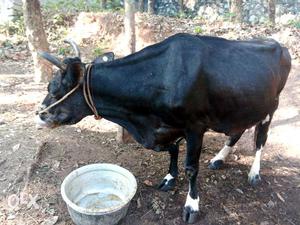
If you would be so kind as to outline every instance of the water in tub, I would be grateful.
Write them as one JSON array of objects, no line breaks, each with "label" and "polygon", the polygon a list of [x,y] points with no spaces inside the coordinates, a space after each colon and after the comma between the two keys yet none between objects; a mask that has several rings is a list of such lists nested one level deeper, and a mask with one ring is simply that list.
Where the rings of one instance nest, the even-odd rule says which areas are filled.
[{"label": "water in tub", "polygon": [[111,189],[107,189],[105,190],[104,190],[93,192],[82,194],[78,197],[76,202],[75,200],[75,204],[81,207],[94,211],[98,209],[107,209],[120,205],[122,205],[123,200],[122,199],[114,190],[114,194]]}]

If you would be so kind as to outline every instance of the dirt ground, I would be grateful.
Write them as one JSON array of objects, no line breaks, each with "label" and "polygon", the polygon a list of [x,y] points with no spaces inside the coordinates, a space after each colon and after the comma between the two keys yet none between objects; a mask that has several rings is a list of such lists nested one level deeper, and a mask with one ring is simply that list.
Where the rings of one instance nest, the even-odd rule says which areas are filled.
[{"label": "dirt ground", "polygon": [[[102,162],[118,164],[132,171],[138,181],[138,190],[133,200],[126,218],[122,221],[120,225],[176,225],[183,224],[181,215],[188,188],[183,166],[185,151],[184,144],[180,149],[180,174],[176,189],[167,193],[158,191],[155,187],[167,173],[169,160],[168,153],[158,153],[143,149],[139,144],[117,144],[115,139],[117,126],[106,121],[94,121],[92,117],[84,119],[80,124],[49,130],[37,130],[33,120],[36,106],[46,94],[46,86],[33,83],[33,77],[30,64],[25,61],[7,61],[1,62],[0,75],[0,224],[7,225],[32,225],[36,224],[51,225],[72,224],[65,205],[60,195],[60,185],[65,176],[73,170],[83,165]],[[300,223],[300,110],[300,79],[299,75],[300,66],[295,62],[286,86],[282,94],[279,108],[275,115],[267,144],[263,154],[261,168],[262,183],[254,189],[247,183],[247,175],[253,160],[253,130],[248,130],[235,147],[236,151],[230,156],[224,169],[217,171],[212,171],[207,168],[208,162],[217,152],[222,147],[226,137],[220,134],[208,132],[205,137],[203,151],[200,161],[199,181],[201,218],[197,224],[213,225],[222,224],[256,224],[260,225],[287,224],[295,225]],[[29,204],[33,197],[37,204]]]}]

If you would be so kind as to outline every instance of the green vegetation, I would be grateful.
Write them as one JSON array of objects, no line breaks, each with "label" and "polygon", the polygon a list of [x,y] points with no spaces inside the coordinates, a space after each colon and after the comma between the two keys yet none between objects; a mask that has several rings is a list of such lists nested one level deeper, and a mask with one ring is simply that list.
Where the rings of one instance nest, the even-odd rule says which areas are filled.
[{"label": "green vegetation", "polygon": [[10,21],[4,24],[0,25],[0,33],[6,34],[7,36],[14,35],[21,36],[25,36],[25,29],[23,13],[22,8],[17,5],[16,4],[13,8],[13,17],[12,21]]},{"label": "green vegetation", "polygon": [[93,51],[93,56],[96,57],[101,55],[105,52],[103,52],[104,49],[100,47],[96,47]]},{"label": "green vegetation", "polygon": [[187,15],[183,12],[179,12],[176,16],[177,18],[181,18],[182,19],[187,18]]},{"label": "green vegetation", "polygon": [[82,12],[95,12],[107,10],[108,11],[118,11],[123,8],[120,2],[121,1],[116,0],[108,1],[106,7],[106,9],[103,9],[101,5],[101,0],[92,0],[88,1],[82,0],[59,0],[57,1],[46,1],[42,6],[43,9],[48,12],[65,12],[69,13]]},{"label": "green vegetation", "polygon": [[203,29],[199,26],[196,26],[194,29],[194,33],[196,34],[200,34],[203,33]]},{"label": "green vegetation", "polygon": [[25,28],[23,15],[17,15],[19,16],[15,16],[13,20],[2,25],[0,25],[0,33],[3,33],[7,35],[17,35],[24,36],[25,34]]},{"label": "green vegetation", "polygon": [[296,27],[294,28],[300,29],[300,20],[290,20],[288,24],[291,26]]},{"label": "green vegetation", "polygon": [[232,21],[232,19],[236,17],[236,14],[234,13],[228,12],[224,14],[223,17],[224,21]]},{"label": "green vegetation", "polygon": [[64,56],[65,56],[71,53],[71,49],[69,47],[67,48],[63,47],[59,47],[58,50],[58,54]]},{"label": "green vegetation", "polygon": [[13,47],[13,44],[11,40],[8,39],[4,41],[1,45],[2,47],[11,48]]}]

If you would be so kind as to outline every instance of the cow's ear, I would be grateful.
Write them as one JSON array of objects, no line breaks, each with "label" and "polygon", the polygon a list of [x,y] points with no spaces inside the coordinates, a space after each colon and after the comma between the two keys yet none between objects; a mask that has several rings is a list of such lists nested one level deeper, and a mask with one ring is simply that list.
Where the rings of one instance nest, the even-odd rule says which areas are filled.
[{"label": "cow's ear", "polygon": [[63,81],[63,83],[69,85],[69,86],[73,86],[79,82],[83,76],[84,75],[84,71],[83,64],[80,62],[73,62],[69,64],[68,64]]},{"label": "cow's ear", "polygon": [[75,78],[75,82],[77,83],[81,80],[84,75],[84,68],[82,64],[83,63],[77,63],[79,64],[75,64],[74,71]]},{"label": "cow's ear", "polygon": [[108,62],[113,61],[115,56],[113,52],[109,52],[107,53],[106,53],[102,55],[102,59],[104,62]]},{"label": "cow's ear", "polygon": [[104,54],[97,57],[93,62],[94,63],[102,63],[109,62],[114,60],[114,53],[112,52],[107,52],[109,53],[104,53]]}]

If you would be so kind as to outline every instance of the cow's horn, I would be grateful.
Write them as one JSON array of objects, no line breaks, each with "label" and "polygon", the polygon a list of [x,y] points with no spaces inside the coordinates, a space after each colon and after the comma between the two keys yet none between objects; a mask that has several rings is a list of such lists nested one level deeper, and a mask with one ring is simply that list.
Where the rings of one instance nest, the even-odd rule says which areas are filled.
[{"label": "cow's horn", "polygon": [[69,43],[71,45],[75,52],[76,57],[80,58],[80,50],[77,44],[71,39],[67,39],[63,41],[66,43]]},{"label": "cow's horn", "polygon": [[66,70],[66,65],[62,63],[59,59],[53,56],[46,52],[40,51],[38,51],[38,55],[43,58],[45,59],[59,68],[63,70]]}]

